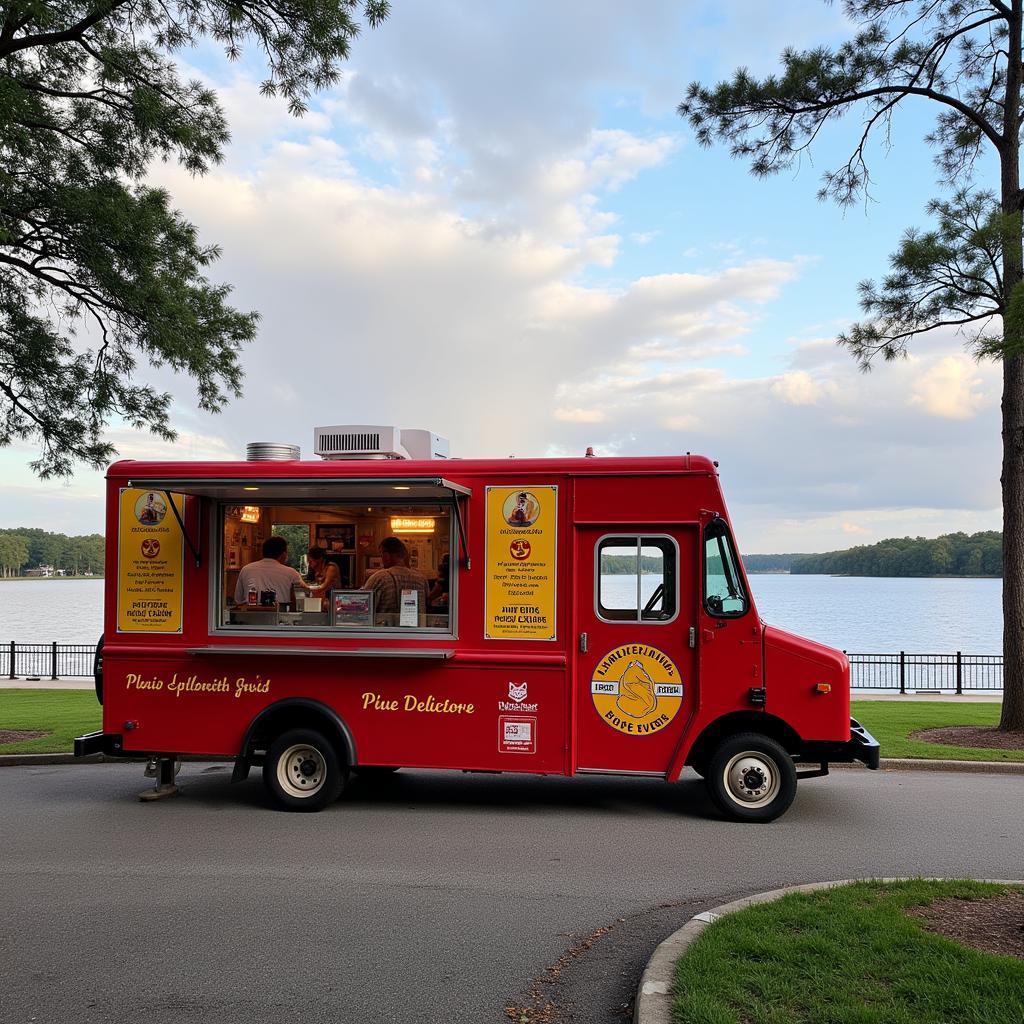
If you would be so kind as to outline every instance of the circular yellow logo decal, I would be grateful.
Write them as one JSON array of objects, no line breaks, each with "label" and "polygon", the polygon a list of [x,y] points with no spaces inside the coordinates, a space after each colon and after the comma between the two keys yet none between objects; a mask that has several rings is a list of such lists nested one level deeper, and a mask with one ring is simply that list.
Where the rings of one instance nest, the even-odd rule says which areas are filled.
[{"label": "circular yellow logo decal", "polygon": [[644,644],[627,644],[612,650],[599,663],[594,671],[591,684],[592,699],[597,712],[608,725],[623,733],[640,736],[656,733],[671,723],[681,706],[683,694],[682,680],[674,662],[662,651]]}]

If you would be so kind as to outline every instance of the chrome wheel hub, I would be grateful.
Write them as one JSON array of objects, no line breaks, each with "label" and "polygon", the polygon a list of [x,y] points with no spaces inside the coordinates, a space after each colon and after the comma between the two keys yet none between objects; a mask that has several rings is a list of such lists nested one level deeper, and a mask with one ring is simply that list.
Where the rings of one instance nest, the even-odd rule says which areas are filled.
[{"label": "chrome wheel hub", "polygon": [[780,776],[775,764],[765,755],[755,751],[746,751],[731,757],[724,770],[724,781],[726,790],[732,799],[746,806],[758,806],[771,802],[778,793],[780,786]]}]

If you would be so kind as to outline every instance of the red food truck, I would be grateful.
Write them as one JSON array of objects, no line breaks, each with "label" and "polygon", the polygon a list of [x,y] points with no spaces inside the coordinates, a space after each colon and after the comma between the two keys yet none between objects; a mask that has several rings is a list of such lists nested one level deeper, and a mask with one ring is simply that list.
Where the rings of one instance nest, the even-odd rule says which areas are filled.
[{"label": "red food truck", "polygon": [[[171,761],[182,754],[233,757],[235,782],[257,765],[279,806],[318,811],[340,795],[351,773],[373,776],[404,767],[561,775],[600,773],[678,779],[687,765],[703,776],[714,804],[733,820],[768,821],[783,813],[794,799],[797,780],[827,775],[829,763],[857,761],[878,768],[879,744],[850,716],[849,663],[841,652],[765,624],[760,620],[733,537],[716,463],[699,456],[472,460],[447,459],[447,442],[428,432],[369,426],[317,427],[312,462],[287,445],[250,445],[246,462],[117,462],[108,470],[105,625],[97,660],[97,694],[103,706],[103,730],[76,739],[74,752],[155,758],[164,790],[172,788]],[[292,564],[308,552],[317,579],[302,579]]]}]

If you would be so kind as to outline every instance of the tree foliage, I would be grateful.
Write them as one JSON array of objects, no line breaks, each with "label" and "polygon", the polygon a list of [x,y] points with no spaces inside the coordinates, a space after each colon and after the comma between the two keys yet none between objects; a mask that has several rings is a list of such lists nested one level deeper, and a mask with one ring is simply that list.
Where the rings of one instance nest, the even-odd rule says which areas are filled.
[{"label": "tree foliage", "polygon": [[241,393],[240,348],[255,336],[258,315],[231,308],[228,285],[212,283],[206,275],[220,250],[200,242],[196,228],[174,209],[168,193],[145,182],[152,160],[176,161],[197,175],[221,159],[230,134],[214,93],[200,82],[181,79],[173,55],[207,37],[222,45],[229,58],[237,58],[248,44],[263,52],[268,72],[261,91],[285,97],[293,113],[302,113],[308,93],[334,82],[363,16],[372,25],[387,15],[384,0],[4,0],[0,4],[0,447],[18,439],[37,442],[41,452],[33,467],[43,477],[68,474],[77,461],[100,467],[115,453],[103,433],[112,416],[171,440],[170,396],[139,379],[139,362],[168,367],[195,380],[197,406],[215,413],[226,399]]},{"label": "tree foliage", "polygon": [[1004,125],[1011,9],[1002,3],[963,3],[951,0],[845,0],[846,16],[862,27],[852,40],[834,49],[786,50],[782,56],[783,73],[757,81],[741,68],[730,81],[709,88],[693,82],[678,110],[690,121],[702,146],[724,140],[735,156],[750,159],[752,172],[761,177],[794,167],[826,124],[858,109],[862,122],[847,161],[824,172],[818,195],[845,206],[869,197],[872,180],[868,160],[873,139],[888,147],[893,114],[901,103],[930,99],[937,107],[935,126],[928,135],[941,181],[954,187],[951,199],[931,201],[926,210],[936,223],[930,231],[909,230],[891,261],[891,272],[878,283],[869,279],[860,285],[861,306],[868,318],[839,337],[866,370],[876,356],[891,360],[905,354],[909,339],[942,327],[965,328],[977,353],[998,356],[1019,351],[1020,335],[1004,338],[999,317],[1006,313],[1011,291],[1002,273],[1003,244],[1009,236],[1021,245],[1020,196],[1009,210],[1003,208],[1002,196],[974,184],[975,172],[986,146],[999,151],[1016,141],[1020,124]]},{"label": "tree foliage", "polygon": [[970,535],[960,532],[931,539],[919,537],[890,538],[871,545],[863,545],[843,550],[799,556],[793,562],[789,570],[794,574],[820,574],[883,577],[980,576],[1000,576],[1002,569],[1001,534],[997,531],[985,531]]},{"label": "tree foliage", "polygon": [[102,574],[104,566],[104,537],[99,534],[72,536],[50,532],[37,528],[20,527],[11,529],[0,530],[0,568],[4,575],[20,575],[27,569],[48,565],[71,575],[91,575]]},{"label": "tree foliage", "polygon": [[928,205],[933,227],[906,232],[882,280],[862,282],[859,293],[865,318],[838,338],[863,368],[905,355],[911,340],[941,329],[958,329],[977,355],[999,358],[1003,364],[1002,433],[1004,698],[1000,728],[1024,730],[1024,250],[1020,150],[1022,120],[1024,0],[843,0],[843,11],[857,31],[841,46],[784,51],[780,73],[757,79],[744,69],[712,88],[693,82],[679,108],[704,146],[721,140],[760,177],[794,167],[828,124],[856,111],[862,117],[845,161],[823,173],[819,195],[845,205],[870,198],[872,145],[890,146],[894,112],[906,104],[926,102],[936,117],[926,139],[933,148],[938,179],[946,197]]}]

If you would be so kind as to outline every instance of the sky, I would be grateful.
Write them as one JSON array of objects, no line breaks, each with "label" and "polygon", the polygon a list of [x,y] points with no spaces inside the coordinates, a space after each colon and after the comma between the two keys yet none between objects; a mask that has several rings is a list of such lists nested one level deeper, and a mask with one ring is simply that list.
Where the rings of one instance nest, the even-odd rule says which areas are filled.
[{"label": "sky", "polygon": [[[179,56],[184,70],[216,87],[234,136],[222,164],[198,179],[174,165],[155,165],[151,176],[223,254],[209,276],[232,285],[235,305],[261,312],[259,338],[244,351],[245,394],[215,415],[197,412],[193,383],[141,365],[138,375],[173,393],[176,443],[113,424],[109,436],[124,458],[242,458],[249,440],[297,442],[310,458],[315,425],[363,423],[428,428],[450,439],[452,454],[462,457],[613,455],[700,453],[716,459],[742,551],[826,551],[898,536],[999,529],[1000,366],[974,360],[955,334],[918,339],[908,360],[863,373],[833,339],[858,318],[857,282],[882,273],[905,228],[925,223],[924,205],[938,190],[925,136],[931,114],[925,105],[898,115],[892,145],[871,150],[872,201],[845,211],[815,198],[822,172],[844,162],[860,122],[854,114],[825,132],[800,168],[760,180],[722,147],[701,149],[676,108],[691,81],[718,82],[740,65],[766,75],[784,48],[838,43],[852,34],[839,6],[808,0],[614,4],[607,0],[395,0],[389,20],[357,38],[340,83],[315,97],[301,120],[258,92],[263,68],[255,51],[232,63],[212,43]],[[41,483],[28,470],[32,446],[0,449],[0,527],[31,525],[73,534],[103,531],[103,474],[79,469],[71,480]]]}]

